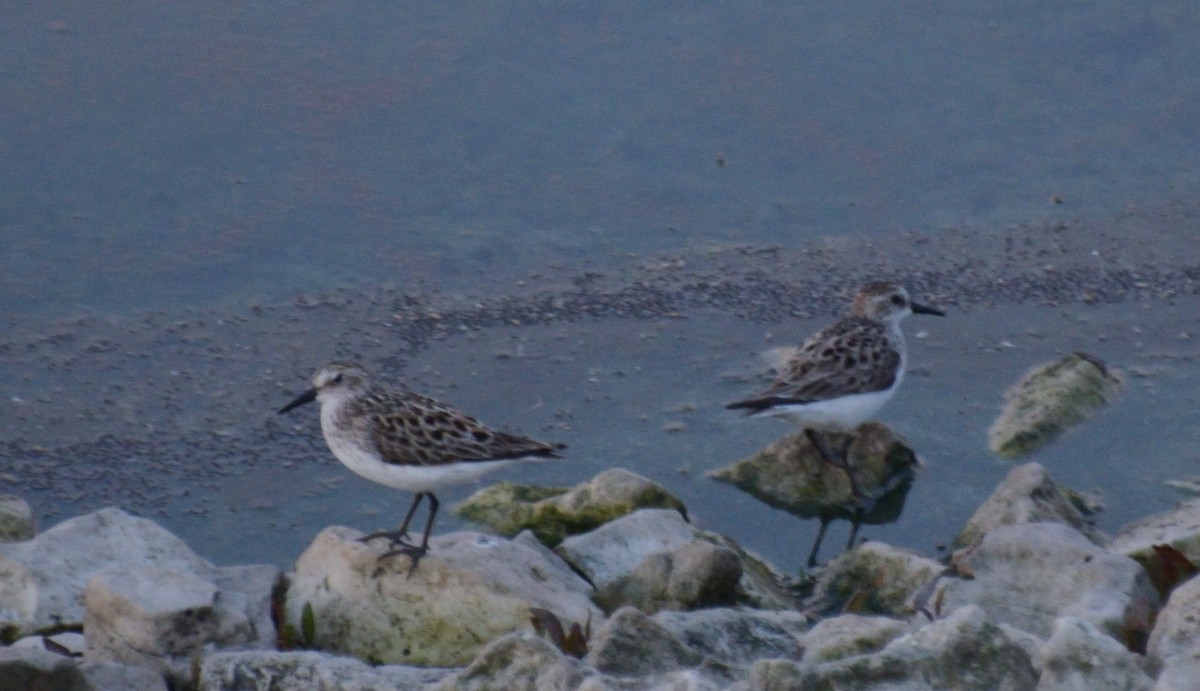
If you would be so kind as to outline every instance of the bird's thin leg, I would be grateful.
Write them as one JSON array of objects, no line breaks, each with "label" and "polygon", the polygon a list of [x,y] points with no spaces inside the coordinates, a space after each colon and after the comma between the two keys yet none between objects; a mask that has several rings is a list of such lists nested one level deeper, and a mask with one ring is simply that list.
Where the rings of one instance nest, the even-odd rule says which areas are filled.
[{"label": "bird's thin leg", "polygon": [[861,524],[863,517],[863,511],[857,508],[854,512],[854,516],[851,522],[852,526],[846,548],[847,551],[851,550],[854,546]]},{"label": "bird's thin leg", "polygon": [[840,460],[830,451],[818,433],[807,427],[804,431],[811,444],[815,447],[824,461],[834,467],[842,470],[846,475],[852,496],[860,503],[867,499],[858,486],[848,458],[849,449],[853,439],[852,435],[847,438],[841,451]]},{"label": "bird's thin leg", "polygon": [[409,578],[417,566],[418,562],[429,550],[428,544],[440,501],[431,493],[426,491],[425,495],[429,500],[429,516],[423,534],[421,545],[417,546],[405,543],[401,543],[383,554],[377,559],[382,560],[400,554],[405,554],[411,557],[411,564],[408,574]]},{"label": "bird's thin leg", "polygon": [[366,542],[378,538],[388,538],[391,542],[391,546],[402,543],[408,538],[407,529],[417,509],[421,500],[427,493],[416,493],[412,502],[409,507],[401,524],[397,530],[391,531],[378,531],[359,538],[359,542]]},{"label": "bird's thin leg", "polygon": [[818,553],[830,520],[827,516],[820,516],[820,526],[807,560],[807,567],[810,568],[817,566],[817,561]]}]

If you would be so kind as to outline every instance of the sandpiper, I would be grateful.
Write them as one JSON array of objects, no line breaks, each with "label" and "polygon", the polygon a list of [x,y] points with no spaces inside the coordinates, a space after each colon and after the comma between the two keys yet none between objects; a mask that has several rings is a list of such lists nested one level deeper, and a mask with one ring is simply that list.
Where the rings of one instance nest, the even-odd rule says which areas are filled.
[{"label": "sandpiper", "polygon": [[[470,416],[429,397],[375,383],[363,366],[346,362],[331,362],[315,372],[312,387],[277,411],[281,414],[315,400],[321,404],[321,426],[326,443],[336,458],[360,476],[390,487],[417,493],[397,530],[376,532],[360,539],[366,541],[381,537],[390,539],[389,549],[379,559],[405,553],[411,557],[410,574],[426,551],[439,503],[433,492],[439,488],[469,482],[489,472],[519,461],[561,458],[562,444],[550,444],[488,428]],[[408,542],[407,529],[423,497],[429,500],[429,514],[420,545]]]},{"label": "sandpiper", "polygon": [[913,302],[904,287],[884,282],[870,282],[861,287],[853,300],[849,315],[812,335],[788,361],[770,387],[756,397],[729,404],[726,408],[746,410],[748,415],[780,417],[802,428],[809,440],[828,463],[846,471],[855,498],[862,499],[842,449],[841,461],[827,449],[817,431],[839,432],[851,430],[867,420],[891,398],[903,380],[906,362],[906,345],[899,323],[911,313],[945,316],[943,311]]}]

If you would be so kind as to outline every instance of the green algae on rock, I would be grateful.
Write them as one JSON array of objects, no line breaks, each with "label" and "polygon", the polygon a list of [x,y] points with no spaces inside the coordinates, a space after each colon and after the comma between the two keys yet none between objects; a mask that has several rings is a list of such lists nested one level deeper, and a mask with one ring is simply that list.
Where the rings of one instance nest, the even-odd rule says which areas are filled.
[{"label": "green algae on rock", "polygon": [[453,508],[455,512],[467,519],[486,526],[499,534],[510,537],[526,529],[531,530],[545,545],[556,547],[565,537],[586,532],[615,519],[642,508],[662,508],[675,509],[686,518],[685,505],[655,482],[623,469],[615,468],[603,472],[588,481],[573,488],[551,488],[501,483],[481,489]]},{"label": "green algae on rock", "polygon": [[813,518],[857,520],[866,524],[882,524],[898,518],[917,463],[915,454],[883,424],[868,421],[850,433],[825,433],[826,443],[835,448],[846,448],[846,459],[859,490],[873,506],[863,511],[862,502],[854,496],[846,471],[826,461],[803,433],[795,433],[778,440],[754,455],[730,466],[710,472],[708,477],[733,485],[769,505],[803,518]]},{"label": "green algae on rock", "polygon": [[853,545],[861,525],[880,525],[894,522],[901,515],[919,463],[913,451],[897,438],[887,426],[868,421],[848,433],[821,432],[820,445],[840,449],[841,459],[836,466],[806,433],[796,433],[779,439],[760,452],[738,463],[709,473],[709,477],[733,485],[769,505],[803,518],[818,518],[822,523],[806,561],[808,568],[816,565],[827,526],[834,519],[844,519],[852,524],[847,550]]},{"label": "green algae on rock", "polygon": [[1006,393],[1004,410],[988,432],[989,447],[996,454],[1011,459],[1024,456],[1055,439],[1067,429],[1085,420],[1112,400],[1121,389],[1121,380],[1108,369],[1102,360],[1081,352],[1075,352],[1056,362],[1040,366],[1032,370],[1016,385]]}]

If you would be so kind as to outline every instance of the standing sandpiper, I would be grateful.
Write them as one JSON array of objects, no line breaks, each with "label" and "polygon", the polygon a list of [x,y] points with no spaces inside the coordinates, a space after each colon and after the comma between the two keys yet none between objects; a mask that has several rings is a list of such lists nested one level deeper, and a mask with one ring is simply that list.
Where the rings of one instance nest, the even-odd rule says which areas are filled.
[{"label": "standing sandpiper", "polygon": [[728,409],[745,409],[748,415],[781,417],[800,427],[827,463],[845,470],[855,497],[863,501],[843,451],[840,460],[828,450],[815,431],[849,431],[868,419],[890,399],[901,384],[905,373],[906,345],[899,323],[911,313],[945,316],[943,311],[912,302],[904,287],[882,282],[871,282],[863,286],[854,298],[849,315],[811,336],[788,361],[770,387],[757,397],[729,404]]},{"label": "standing sandpiper", "polygon": [[[389,538],[391,545],[380,559],[403,553],[411,556],[410,574],[427,549],[439,502],[432,491],[447,486],[465,483],[517,461],[560,458],[561,444],[549,444],[489,428],[452,407],[428,397],[374,383],[361,365],[334,361],[319,369],[313,377],[313,387],[277,411],[281,414],[315,400],[321,404],[321,425],[325,441],[336,458],[358,475],[387,486],[417,493],[400,526],[396,531],[380,531],[360,539]],[[429,499],[429,514],[420,546],[408,542],[407,529],[423,496]]]}]

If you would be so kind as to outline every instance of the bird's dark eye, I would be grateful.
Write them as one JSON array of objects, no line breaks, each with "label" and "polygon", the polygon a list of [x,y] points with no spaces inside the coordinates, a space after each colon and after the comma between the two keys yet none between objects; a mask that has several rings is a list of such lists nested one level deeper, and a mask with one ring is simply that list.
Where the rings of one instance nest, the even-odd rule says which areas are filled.
[{"label": "bird's dark eye", "polygon": [[905,300],[902,296],[898,295],[894,295],[891,299],[892,303],[897,306],[902,306],[905,304]]},{"label": "bird's dark eye", "polygon": [[331,383],[336,384],[340,383],[343,379],[343,375],[339,373],[332,378]]}]

